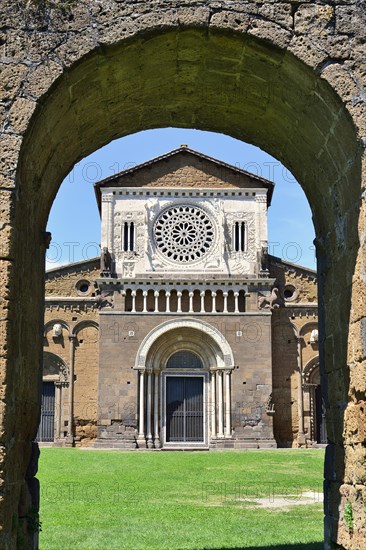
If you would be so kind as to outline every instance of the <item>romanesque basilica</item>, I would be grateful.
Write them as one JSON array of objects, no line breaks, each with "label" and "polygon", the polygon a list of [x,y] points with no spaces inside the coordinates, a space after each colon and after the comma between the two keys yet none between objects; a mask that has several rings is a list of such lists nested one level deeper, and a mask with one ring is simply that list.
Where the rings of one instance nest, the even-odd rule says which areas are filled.
[{"label": "romanesque basilica", "polygon": [[319,373],[316,275],[314,271],[281,260],[268,254],[267,213],[274,190],[274,183],[182,146],[164,155],[101,181],[94,186],[101,217],[101,258],[71,264],[51,270],[46,275],[42,408],[38,441],[61,446],[83,445],[102,448],[141,449],[236,449],[318,445],[326,441]]}]

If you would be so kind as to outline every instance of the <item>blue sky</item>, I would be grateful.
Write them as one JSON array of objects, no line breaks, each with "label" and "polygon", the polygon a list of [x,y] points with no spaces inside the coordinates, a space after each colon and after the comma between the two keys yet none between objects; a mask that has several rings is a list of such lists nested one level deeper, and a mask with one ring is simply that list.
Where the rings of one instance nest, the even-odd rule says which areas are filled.
[{"label": "blue sky", "polygon": [[66,263],[90,258],[99,254],[100,232],[100,220],[94,193],[93,184],[100,179],[110,176],[119,171],[158,156],[178,147],[182,144],[186,144],[191,148],[249,171],[275,182],[275,189],[271,206],[268,213],[269,231],[269,252],[286,260],[316,269],[313,241],[315,235],[308,202],[300,186],[290,172],[278,161],[260,149],[256,147],[224,135],[194,130],[169,128],[144,131],[114,141],[92,154],[76,165],[65,179],[53,204],[48,223],[48,229],[52,234],[52,242],[47,254],[46,268],[50,269]]}]

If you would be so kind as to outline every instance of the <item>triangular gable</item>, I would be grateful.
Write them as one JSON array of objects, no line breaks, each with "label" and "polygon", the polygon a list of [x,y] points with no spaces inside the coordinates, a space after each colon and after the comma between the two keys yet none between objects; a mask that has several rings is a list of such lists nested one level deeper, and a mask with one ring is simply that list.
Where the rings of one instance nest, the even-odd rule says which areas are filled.
[{"label": "triangular gable", "polygon": [[181,147],[166,154],[123,171],[115,175],[105,179],[95,184],[95,190],[99,207],[100,205],[100,189],[112,187],[173,187],[218,188],[238,188],[253,189],[263,188],[268,190],[268,205],[270,205],[274,186],[273,182],[250,173],[237,167],[215,159],[186,147]]}]

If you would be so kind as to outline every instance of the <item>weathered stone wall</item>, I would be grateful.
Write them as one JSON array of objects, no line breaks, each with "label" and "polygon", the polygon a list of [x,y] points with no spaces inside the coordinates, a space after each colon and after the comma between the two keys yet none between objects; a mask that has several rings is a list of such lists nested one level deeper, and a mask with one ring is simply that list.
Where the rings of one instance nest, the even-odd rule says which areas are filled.
[{"label": "weathered stone wall", "polygon": [[[266,408],[272,382],[271,337],[271,315],[257,311],[257,315],[200,315],[195,319],[216,328],[227,341],[233,353],[235,366],[231,375],[231,406],[232,424],[236,439],[252,439],[252,445],[261,444],[261,440],[273,440],[272,417],[267,415]],[[107,426],[107,421],[120,421],[122,431],[127,431],[131,427],[136,426],[136,420],[138,396],[137,391],[137,373],[133,370],[140,345],[146,336],[158,326],[177,317],[169,315],[139,314],[108,314],[105,310],[100,316],[100,326],[103,336],[100,345],[99,402],[102,424]],[[204,325],[200,337],[202,347],[205,348],[205,337],[209,340],[209,333],[205,334]],[[127,336],[131,329],[134,333],[133,337]],[[194,314],[190,314],[189,318],[195,318]]]},{"label": "weathered stone wall", "polygon": [[[310,439],[309,428],[310,418],[305,418],[305,428],[308,436],[303,443],[298,441],[299,425],[299,418],[302,414],[299,405],[299,386],[300,382],[299,371],[304,369],[308,362],[319,355],[319,346],[310,342],[311,331],[318,328],[317,293],[316,273],[309,269],[284,262],[270,255],[269,260],[270,276],[276,279],[274,285],[279,291],[279,297],[277,303],[280,307],[274,309],[272,316],[272,344],[273,378],[274,430],[276,440],[279,446],[298,446],[305,443],[306,439]],[[293,290],[293,295],[286,298],[285,289]],[[300,338],[300,351],[297,347]]]},{"label": "weathered stone wall", "polygon": [[138,170],[123,174],[114,180],[113,184],[118,185],[122,184],[127,187],[143,186],[150,187],[209,187],[216,188],[229,187],[238,188],[242,187],[251,188],[255,188],[259,186],[256,178],[249,175],[245,175],[221,164],[215,164],[203,158],[194,157],[188,153],[184,154],[184,147],[179,157],[170,157],[167,154],[166,163],[156,163],[148,164]]},{"label": "weathered stone wall", "polygon": [[[364,150],[366,130],[364,45],[366,29],[365,3],[359,0],[326,3],[315,0],[296,3],[272,0],[261,2],[176,1],[132,2],[81,0],[64,9],[60,3],[3,0],[0,7],[1,28],[1,145],[0,164],[2,201],[1,234],[1,430],[2,459],[1,546],[14,549],[17,537],[16,518],[22,488],[29,485],[24,479],[39,416],[43,277],[46,237],[43,233],[51,205],[61,181],[76,161],[114,138],[148,128],[169,126],[192,127],[222,132],[260,146],[281,160],[295,175],[306,192],[313,214],[319,271],[319,299],[320,355],[327,392],[329,446],[326,461],[325,535],[327,549],[331,540],[347,548],[365,547],[364,482],[359,465],[363,464],[366,353],[363,344],[365,308],[365,241]],[[355,520],[351,531],[342,519],[346,502],[353,506]]]},{"label": "weathered stone wall", "polygon": [[[81,301],[73,304],[61,301],[46,306],[45,311],[45,323],[44,350],[55,354],[63,360],[68,369],[70,369],[70,335],[75,335],[74,370],[74,425],[75,443],[80,444],[87,444],[96,436],[97,406],[98,354],[98,331],[95,325],[99,323],[99,312],[96,304]],[[63,431],[68,432],[68,428],[64,423],[69,421],[70,395],[68,387],[63,396],[61,424]],[[64,324],[61,337],[53,338],[52,333],[53,325],[61,320]],[[60,282],[62,287],[63,282],[61,278]]]},{"label": "weathered stone wall", "polygon": [[[310,344],[311,330],[317,327],[316,278],[315,273],[310,270],[270,257],[270,274],[279,290],[278,308],[273,309],[271,321],[272,343],[272,372],[275,440],[279,446],[298,446],[298,355],[296,334],[301,331],[301,365],[305,366],[310,360],[318,355],[318,345]],[[143,317],[129,315],[118,322],[112,322],[115,317],[105,319],[102,327],[101,358],[103,372],[111,368],[115,374],[101,381],[100,395],[107,395],[110,410],[116,412],[107,415],[109,419],[120,420],[118,429],[133,433],[136,426],[136,374],[130,370],[135,361],[137,350],[144,336],[156,325],[163,321],[162,316]],[[86,262],[63,267],[48,272],[46,279],[46,299],[45,320],[47,328],[44,346],[44,351],[51,351],[63,359],[67,366],[70,361],[70,344],[65,327],[62,338],[52,339],[52,328],[54,323],[61,320],[68,325],[70,333],[80,322],[91,321],[99,322],[99,310],[96,302],[84,302],[75,288],[79,280],[91,282],[89,297],[96,293],[94,282],[99,275],[98,260],[91,260]],[[94,328],[88,327],[77,332],[75,352],[75,444],[90,444],[97,434],[96,424],[98,417],[106,427],[105,407],[98,408],[97,395],[99,352]],[[235,332],[244,328],[244,334],[251,336],[251,332],[255,335],[257,320],[244,317],[218,317],[214,319],[210,315],[206,320],[216,325],[225,334],[231,335],[234,354],[238,357],[252,357],[256,362],[251,366],[246,362],[233,373],[233,401],[232,406],[233,424],[237,436],[244,436],[245,421],[253,423],[257,402],[255,393],[257,373],[262,370],[263,365],[256,360],[258,353],[238,348]],[[260,322],[262,341],[258,345],[264,349],[270,342],[270,332]],[[289,284],[296,288],[295,300],[286,301],[282,292]],[[252,304],[252,312],[257,310],[257,294],[248,305]],[[68,296],[72,298],[78,297],[78,302],[65,300]],[[120,360],[120,351],[123,344],[123,365]],[[134,331],[134,337],[127,336],[130,330]],[[186,308],[183,300],[183,310],[188,310],[188,302]],[[117,397],[113,398],[114,389]]]},{"label": "weathered stone wall", "polygon": [[[78,265],[72,264],[72,267],[62,267],[50,270],[47,274],[45,282],[45,295],[49,298],[55,296],[62,297],[79,297],[84,295],[90,297],[96,296],[96,289],[94,285],[95,279],[99,276],[100,270],[100,258],[96,260],[91,260],[84,262],[82,262]],[[89,281],[92,283],[89,289],[85,293],[78,289],[78,282],[82,281]]]},{"label": "weathered stone wall", "polygon": [[[275,278],[275,285],[279,290],[279,302],[282,306],[286,303],[288,305],[300,303],[312,303],[316,304],[318,299],[317,294],[317,284],[316,273],[309,269],[297,265],[282,261],[282,260],[273,256],[269,256],[269,268],[271,277]],[[292,297],[286,298],[284,292],[287,287],[293,287],[295,291]]]},{"label": "weathered stone wall", "polygon": [[[96,425],[98,413],[97,398],[98,366],[98,341],[99,307],[95,280],[99,273],[99,259],[50,270],[46,276],[45,285],[46,302],[45,313],[44,350],[55,354],[62,359],[70,371],[71,365],[71,345],[70,336],[73,340],[74,354],[73,419],[74,423],[72,432],[74,436],[74,442],[79,445],[89,444],[96,436]],[[68,427],[70,412],[70,379],[66,391],[62,391],[61,416],[61,438],[56,442],[60,444],[73,444],[65,438],[69,431]],[[52,334],[54,324],[61,321],[63,326],[61,337],[54,338]]]}]

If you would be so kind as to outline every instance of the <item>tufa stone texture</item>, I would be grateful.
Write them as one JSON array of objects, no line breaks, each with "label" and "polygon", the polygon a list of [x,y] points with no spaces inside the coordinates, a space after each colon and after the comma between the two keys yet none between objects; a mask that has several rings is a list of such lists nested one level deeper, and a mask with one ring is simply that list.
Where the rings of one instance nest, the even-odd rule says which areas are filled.
[{"label": "tufa stone texture", "polygon": [[[25,474],[31,453],[31,440],[35,437],[39,415],[44,245],[42,234],[53,199],[65,175],[80,158],[118,137],[153,127],[175,126],[216,131],[256,144],[283,162],[297,176],[309,200],[317,236],[316,243],[318,261],[320,352],[324,384],[327,388],[328,428],[333,459],[326,469],[334,473],[326,479],[325,548],[334,543],[350,549],[366,546],[366,536],[360,513],[366,493],[349,473],[349,461],[364,461],[362,453],[348,452],[363,441],[364,402],[366,397],[364,381],[353,379],[362,360],[358,352],[350,365],[348,361],[354,338],[348,323],[365,317],[365,301],[359,298],[365,283],[365,218],[361,210],[365,185],[365,5],[358,0],[329,4],[315,0],[299,3],[278,1],[223,3],[214,1],[132,2],[81,0],[72,4],[3,0],[0,7],[1,33],[0,51],[1,83],[0,189],[16,189],[16,196],[3,195],[4,202],[13,202],[12,224],[1,218],[1,261],[10,266],[2,271],[2,286],[8,286],[8,297],[2,300],[1,328],[2,442],[0,464],[3,483],[0,504],[1,548],[16,548],[17,530],[11,527],[24,491]],[[351,535],[342,518],[346,500],[353,504],[356,521]],[[342,384],[333,389],[337,374],[341,374]]]}]

